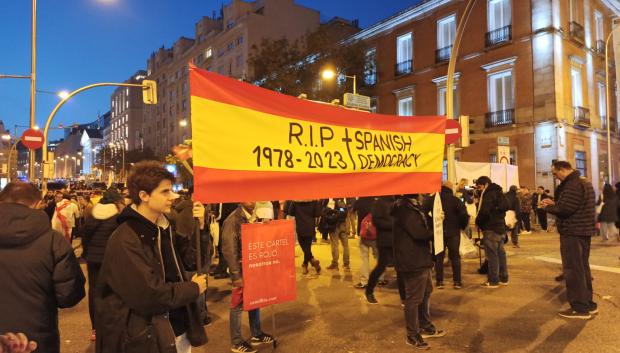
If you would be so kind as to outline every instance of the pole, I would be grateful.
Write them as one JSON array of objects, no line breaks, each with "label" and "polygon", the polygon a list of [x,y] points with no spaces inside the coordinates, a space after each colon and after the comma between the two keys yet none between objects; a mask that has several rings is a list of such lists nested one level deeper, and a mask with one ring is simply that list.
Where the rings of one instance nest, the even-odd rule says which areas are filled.
[{"label": "pole", "polygon": [[[36,120],[35,116],[36,108],[35,104],[36,98],[36,0],[32,0],[32,14],[31,23],[32,27],[31,34],[31,55],[30,96],[30,128],[32,129],[36,124]],[[35,167],[35,162],[36,150],[31,149],[29,153],[29,180],[34,181],[35,177],[34,173]]]},{"label": "pole", "polygon": [[356,75],[353,75],[353,94],[356,95]]},{"label": "pole", "polygon": [[12,145],[10,149],[9,149],[7,165],[8,173],[8,181],[10,182],[12,178],[11,175],[12,175],[11,170],[11,163],[12,155],[14,148],[16,151],[16,147],[20,140],[18,138]]},{"label": "pole", "polygon": [[605,63],[606,105],[607,144],[607,156],[608,160],[607,173],[607,182],[611,184],[612,182],[612,165],[611,144],[610,121],[611,108],[610,105],[610,93],[609,70],[609,42],[613,34],[614,30],[618,28],[617,26],[612,29],[607,37],[605,45]]},{"label": "pole", "polygon": [[[447,119],[454,119],[454,93],[453,89],[454,85],[454,76],[457,57],[465,26],[471,13],[476,0],[469,0],[461,17],[458,25],[452,49],[448,67],[446,87],[446,103]],[[448,180],[454,183],[456,182],[455,167],[455,146],[451,143],[447,148],[446,156],[447,160]]]}]

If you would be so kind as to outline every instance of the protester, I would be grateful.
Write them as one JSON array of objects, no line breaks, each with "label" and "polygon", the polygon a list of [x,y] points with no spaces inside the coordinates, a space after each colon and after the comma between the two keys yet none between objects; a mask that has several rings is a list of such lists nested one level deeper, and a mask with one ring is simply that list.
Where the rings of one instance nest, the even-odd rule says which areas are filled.
[{"label": "protester", "polygon": [[476,220],[476,224],[483,233],[483,242],[485,250],[485,255],[488,262],[487,282],[483,283],[482,286],[488,288],[497,288],[499,284],[508,285],[509,282],[506,255],[503,244],[506,236],[505,214],[509,207],[508,202],[500,186],[492,182],[490,178],[486,176],[482,176],[475,181],[478,191],[481,193]]},{"label": "protester", "polygon": [[81,231],[82,235],[82,245],[84,250],[82,257],[87,261],[88,281],[88,288],[89,314],[91,322],[91,341],[96,341],[95,318],[95,304],[94,300],[97,289],[98,278],[106,247],[109,238],[118,226],[117,217],[124,208],[124,199],[116,190],[112,188],[105,192],[102,198],[98,204],[94,206],[90,215],[86,217]]},{"label": "protester", "polygon": [[603,241],[607,241],[611,237],[620,239],[620,235],[618,234],[618,230],[615,225],[618,219],[617,209],[618,211],[618,199],[611,185],[606,183],[603,188],[602,199],[601,197],[602,208],[600,213],[598,216],[598,220],[600,223],[600,230]]},{"label": "protester", "polygon": [[520,209],[520,214],[519,218],[521,223],[522,229],[525,229],[520,234],[531,234],[531,227],[530,214],[532,210],[532,196],[529,191],[528,187],[523,187],[519,190],[518,194]]},{"label": "protester", "polygon": [[460,199],[461,199],[462,202],[467,203],[470,201],[473,201],[473,196],[471,191],[467,189],[468,183],[468,179],[462,178],[457,185],[455,196]]},{"label": "protester", "polygon": [[425,348],[430,347],[424,338],[445,336],[445,332],[437,329],[430,320],[430,297],[432,290],[431,270],[434,264],[432,257],[432,247],[433,231],[430,221],[418,202],[418,194],[409,194],[397,200],[391,213],[394,218],[393,235],[393,243],[395,259],[395,266],[399,276],[403,278],[406,296],[404,303],[404,310],[407,334],[406,343],[417,348]]},{"label": "protester", "polygon": [[79,210],[76,204],[70,201],[70,195],[66,194],[62,194],[62,199],[57,202],[52,220],[52,228],[62,234],[70,244],[72,240],[72,233],[76,223],[76,221],[79,217]]},{"label": "protester", "polygon": [[[369,213],[362,222],[360,232],[359,247],[360,261],[359,282],[353,286],[358,289],[365,289],[367,286],[370,270],[369,259],[371,253],[376,260],[378,257],[378,251],[376,243],[377,229],[371,214]],[[374,198],[373,205],[378,201]],[[379,281],[383,283],[383,278]]]},{"label": "protester", "polygon": [[54,353],[60,352],[60,338],[58,326],[58,308],[67,308],[75,306],[85,295],[85,279],[71,247],[61,234],[51,229],[49,219],[43,211],[36,209],[41,199],[40,192],[32,183],[10,182],[0,193],[0,207],[2,214],[0,221],[0,332],[21,332],[37,343],[39,352]]},{"label": "protester", "polygon": [[534,210],[542,230],[546,232],[548,227],[547,220],[547,214],[542,207],[542,201],[550,198],[545,192],[544,186],[538,186],[536,193],[533,194],[532,199],[532,207]]},{"label": "protester", "polygon": [[520,221],[521,207],[520,202],[517,193],[517,187],[513,184],[509,189],[505,196],[508,202],[508,211],[514,212],[516,223],[511,227],[513,228],[507,227],[510,232],[510,237],[514,248],[518,248],[520,247],[518,239],[520,230],[520,226],[521,220]]},{"label": "protester", "polygon": [[557,191],[557,200],[546,199],[541,202],[544,210],[556,216],[558,230],[560,234],[560,247],[564,277],[566,282],[567,298],[571,308],[558,312],[560,316],[571,319],[590,319],[592,315],[598,313],[597,305],[593,300],[592,278],[590,269],[589,260],[591,237],[596,233],[595,222],[595,199],[594,190],[591,183],[585,179],[580,177],[579,171],[573,169],[570,163],[565,161],[557,161],[553,164],[552,171],[553,175],[561,181]]},{"label": "protester", "polygon": [[[139,351],[145,351],[158,346],[160,351],[185,353],[191,351],[191,346],[198,346],[206,343],[206,336],[200,319],[196,301],[201,293],[205,292],[207,285],[205,275],[194,275],[189,282],[184,272],[195,267],[196,253],[193,239],[181,236],[175,233],[173,225],[164,214],[171,212],[172,201],[179,196],[172,191],[174,176],[157,161],[143,161],[134,165],[128,177],[127,183],[133,204],[125,208],[118,217],[119,226],[109,238],[99,276],[98,291],[95,296],[96,321],[96,353],[125,352],[138,347]],[[193,216],[199,219],[200,229],[204,228],[204,207],[196,201],[193,208]]]},{"label": "protester", "polygon": [[220,234],[212,236],[219,236],[218,247],[217,245],[218,257],[218,264],[216,268],[212,273],[215,279],[223,279],[231,277],[228,271],[228,265],[224,256],[222,252],[222,238],[223,224],[229,215],[236,210],[238,204],[232,203],[221,203],[214,209],[216,210],[215,214],[216,220],[219,224]]},{"label": "protester", "polygon": [[[394,255],[393,240],[393,224],[394,220],[390,214],[391,209],[395,201],[393,196],[382,196],[376,200],[371,208],[372,219],[377,232],[377,238],[376,242],[378,250],[378,260],[376,266],[369,275],[368,283],[365,290],[365,295],[366,299],[369,304],[379,304],[374,295],[374,290],[377,285],[384,286],[389,283],[383,278],[386,267],[393,262]],[[397,281],[401,304],[405,301],[405,294],[404,283],[401,277],[397,275]]]},{"label": "protester", "polygon": [[357,224],[358,226],[357,214],[354,209],[355,202],[358,201],[354,198],[345,198],[346,208],[346,221],[345,228],[349,238],[353,240],[357,234],[358,236],[358,231]]},{"label": "protester", "polygon": [[9,332],[0,334],[0,353],[29,353],[35,351],[37,348],[37,343],[34,341],[29,341],[27,337],[22,333],[16,333]]},{"label": "protester", "polygon": [[323,215],[329,227],[329,235],[331,246],[332,262],[326,269],[334,270],[338,270],[339,252],[339,242],[342,246],[343,250],[343,266],[344,270],[350,270],[349,262],[350,260],[350,254],[348,242],[348,236],[346,232],[346,205],[343,199],[329,199],[323,210]]},{"label": "protester", "polygon": [[320,214],[320,207],[317,201],[311,200],[301,200],[292,202],[288,210],[288,215],[295,218],[296,230],[299,244],[304,254],[304,259],[302,265],[302,274],[308,274],[308,265],[310,264],[315,270],[318,275],[321,269],[319,260],[315,259],[312,253],[312,242],[315,238],[315,220]]},{"label": "protester", "polygon": [[243,289],[244,285],[243,278],[241,261],[242,261],[241,238],[241,224],[254,223],[256,219],[254,202],[243,202],[228,217],[225,221],[222,233],[222,245],[223,253],[229,266],[233,289],[231,299],[230,317],[229,318],[230,324],[231,352],[249,353],[258,352],[254,347],[263,344],[274,342],[274,338],[270,335],[263,332],[261,328],[260,315],[260,309],[256,309],[248,311],[249,319],[249,324],[252,336],[249,343],[243,340],[241,332],[241,318],[243,310]]},{"label": "protester", "polygon": [[[453,285],[454,289],[462,289],[461,268],[461,261],[459,249],[460,245],[460,231],[467,227],[469,218],[466,208],[461,200],[455,197],[452,190],[452,183],[448,181],[441,188],[440,197],[443,213],[443,233],[444,247],[443,251],[436,255],[435,263],[436,279],[436,286],[439,290],[444,288],[444,264],[445,250],[448,249],[450,261],[452,267]],[[434,195],[425,199],[423,206],[425,212],[433,214],[433,207],[436,195]]]}]

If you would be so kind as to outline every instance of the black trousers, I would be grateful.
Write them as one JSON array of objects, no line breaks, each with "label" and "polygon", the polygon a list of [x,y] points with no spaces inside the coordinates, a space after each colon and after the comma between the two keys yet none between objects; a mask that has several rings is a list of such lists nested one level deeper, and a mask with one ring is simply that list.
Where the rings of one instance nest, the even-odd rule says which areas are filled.
[{"label": "black trousers", "polygon": [[539,222],[539,223],[541,226],[542,230],[547,230],[547,214],[544,210],[540,209],[537,209],[536,212]]},{"label": "black trousers", "polygon": [[591,270],[590,269],[589,260],[591,237],[583,236],[560,236],[560,248],[563,268],[563,272],[566,282],[567,298],[573,310],[582,313],[586,313],[591,309],[595,308],[596,304],[592,300],[593,294]]},{"label": "black trousers", "polygon": [[404,310],[407,334],[410,337],[414,336],[420,332],[420,328],[432,328],[433,324],[430,320],[430,296],[432,292],[432,288],[431,269],[412,272],[404,272],[400,274],[404,280],[406,293],[405,306]]},{"label": "black trousers", "polygon": [[447,238],[444,238],[444,251],[436,255],[435,267],[436,275],[436,282],[444,282],[444,264],[445,250],[447,247],[452,268],[453,280],[456,283],[461,283],[461,259],[459,250],[460,244],[460,235]]},{"label": "black trousers", "polygon": [[88,300],[89,314],[91,322],[91,328],[94,329],[95,327],[95,313],[96,313],[95,309],[94,296],[96,292],[97,288],[96,286],[99,272],[101,268],[101,263],[95,263],[87,262],[88,282]]},{"label": "black trousers", "polygon": [[531,230],[530,213],[528,212],[521,212],[520,215],[522,224],[524,229],[529,232]]},{"label": "black trousers", "polygon": [[312,243],[314,238],[312,237],[298,236],[298,241],[301,248],[304,254],[303,266],[304,265],[305,266],[314,258],[311,249]]},{"label": "black trousers", "polygon": [[226,273],[228,269],[228,266],[222,251],[222,230],[220,230],[219,238],[219,242],[217,247],[218,255],[219,262],[215,272],[218,273]]},{"label": "black trousers", "polygon": [[[377,263],[374,269],[370,273],[366,289],[366,293],[373,293],[378,281],[378,280],[385,271],[387,265],[393,262],[393,248],[386,246],[378,246],[378,256]],[[400,297],[402,302],[404,302],[406,297],[405,292],[405,288],[404,281],[401,275],[397,272],[397,283]]]}]

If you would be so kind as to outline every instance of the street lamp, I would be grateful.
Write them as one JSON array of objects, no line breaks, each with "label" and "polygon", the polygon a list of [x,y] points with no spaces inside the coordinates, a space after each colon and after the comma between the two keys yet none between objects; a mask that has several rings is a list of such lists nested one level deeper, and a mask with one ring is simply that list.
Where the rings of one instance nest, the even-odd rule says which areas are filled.
[{"label": "street lamp", "polygon": [[188,124],[186,119],[182,119],[181,121],[180,119],[179,125],[182,127],[187,127]]},{"label": "street lamp", "polygon": [[[329,80],[333,79],[336,75],[336,74],[333,70],[329,69],[326,69],[322,71],[321,76],[324,80]],[[352,78],[353,80],[353,94],[356,95],[356,76],[354,75],[351,76],[347,75],[341,75],[347,78]]]}]

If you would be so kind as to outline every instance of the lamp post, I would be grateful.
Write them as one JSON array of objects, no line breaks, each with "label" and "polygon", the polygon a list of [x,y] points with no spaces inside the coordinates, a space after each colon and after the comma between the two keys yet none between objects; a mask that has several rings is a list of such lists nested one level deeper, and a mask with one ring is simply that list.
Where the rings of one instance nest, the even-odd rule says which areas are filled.
[{"label": "lamp post", "polygon": [[[32,0],[31,35],[31,64],[30,87],[30,128],[34,128],[36,125],[35,111],[36,107],[35,103],[36,99],[36,20],[37,4],[36,0]],[[29,179],[34,182],[34,173],[36,150],[31,149],[29,155]]]},{"label": "lamp post", "polygon": [[611,111],[610,102],[610,91],[609,68],[609,42],[614,32],[619,26],[612,27],[612,29],[606,39],[605,46],[605,65],[606,105],[607,144],[607,156],[608,160],[607,173],[607,179],[608,183],[612,184],[612,166],[611,143],[610,120],[610,115]]},{"label": "lamp post", "polygon": [[[334,78],[336,74],[333,70],[329,69],[324,69],[321,74],[322,78],[326,80],[330,80]],[[356,75],[348,76],[350,75],[342,75],[346,78],[350,78],[353,79],[353,94],[356,95]]]}]

